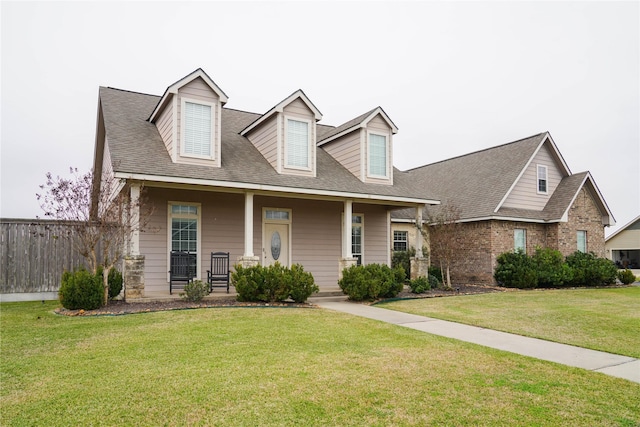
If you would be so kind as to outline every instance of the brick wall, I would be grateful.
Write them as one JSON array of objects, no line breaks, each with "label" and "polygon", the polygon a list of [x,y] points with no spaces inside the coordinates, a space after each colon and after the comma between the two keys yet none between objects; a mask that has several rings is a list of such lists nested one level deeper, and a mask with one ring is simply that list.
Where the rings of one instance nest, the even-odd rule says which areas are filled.
[{"label": "brick wall", "polygon": [[577,250],[577,231],[582,230],[587,232],[587,251],[593,252],[599,257],[605,257],[605,248],[604,227],[602,223],[602,216],[588,189],[582,188],[568,212],[568,223],[557,223],[557,249],[565,255],[569,255]]}]

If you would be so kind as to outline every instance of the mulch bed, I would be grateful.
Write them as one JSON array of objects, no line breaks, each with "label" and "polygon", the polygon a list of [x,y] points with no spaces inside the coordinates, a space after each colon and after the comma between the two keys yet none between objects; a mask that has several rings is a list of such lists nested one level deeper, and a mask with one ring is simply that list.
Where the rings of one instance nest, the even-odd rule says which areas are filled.
[{"label": "mulch bed", "polygon": [[[112,316],[139,313],[176,310],[221,307],[255,307],[304,308],[317,308],[313,303],[296,303],[292,302],[268,303],[238,302],[234,296],[224,296],[195,303],[179,299],[157,302],[144,302],[128,303],[121,300],[111,301],[107,306],[92,310],[70,310],[63,308],[55,309],[56,313],[68,316]],[[440,297],[476,294],[494,292],[503,292],[507,289],[493,286],[475,285],[457,285],[451,290],[434,289],[422,294],[414,294],[406,290],[401,292],[393,299],[408,299]],[[366,302],[371,305],[376,302]]]}]

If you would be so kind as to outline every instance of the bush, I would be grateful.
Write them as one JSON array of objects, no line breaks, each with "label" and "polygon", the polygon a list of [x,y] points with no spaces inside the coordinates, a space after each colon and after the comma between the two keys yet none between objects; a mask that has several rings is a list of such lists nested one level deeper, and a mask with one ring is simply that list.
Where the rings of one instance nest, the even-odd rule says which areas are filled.
[{"label": "bush", "polygon": [[237,292],[239,301],[264,302],[279,302],[290,298],[297,303],[304,302],[313,293],[319,291],[311,273],[305,272],[301,265],[295,264],[289,269],[276,262],[273,266],[263,267],[259,265],[249,267],[235,266],[235,270],[232,274],[232,282]]},{"label": "bush", "polygon": [[104,293],[104,288],[102,278],[92,274],[85,269],[81,268],[72,273],[65,271],[62,276],[59,294],[59,300],[63,307],[68,309],[75,310],[79,309],[88,310],[97,309],[103,305]]},{"label": "bush", "polygon": [[350,297],[349,299],[358,301],[365,300],[372,300],[380,298],[390,298],[394,297],[403,289],[404,277],[405,274],[403,268],[399,266],[393,269],[385,265],[377,264],[369,264],[365,266],[352,266],[343,270],[342,277],[338,283],[343,292]]},{"label": "bush", "polygon": [[303,266],[295,263],[291,268],[291,280],[290,297],[294,302],[299,303],[305,302],[312,294],[319,291],[319,287],[315,284],[314,279],[311,273],[305,272]]},{"label": "bush", "polygon": [[403,281],[408,281],[411,276],[411,264],[410,260],[414,257],[416,253],[415,248],[411,247],[406,251],[393,251],[392,254],[391,264],[392,268],[396,268],[401,266],[406,274]]},{"label": "bush", "polygon": [[628,269],[624,269],[626,270],[620,270],[617,272],[617,276],[621,283],[627,285],[632,283],[636,281],[636,278],[632,271]]},{"label": "bush", "polygon": [[181,298],[187,301],[192,302],[198,302],[202,300],[205,296],[209,294],[209,288],[207,283],[205,283],[201,280],[194,280],[187,283],[184,287],[184,292],[180,294]]},{"label": "bush", "polygon": [[431,286],[427,277],[419,277],[415,279],[414,279],[409,282],[409,288],[410,286],[412,292],[415,293],[420,294],[418,293],[423,293],[431,289]]},{"label": "bush", "polygon": [[[438,267],[434,266],[429,266],[428,271],[429,276],[433,276],[437,279],[438,283],[437,287],[439,287],[441,284],[443,280],[442,274],[442,270]],[[434,287],[433,284],[432,287]]]},{"label": "bush", "polygon": [[[123,284],[123,278],[122,273],[118,271],[114,266],[109,272],[108,278],[109,292],[109,299],[112,299],[118,296],[122,290]],[[100,278],[101,282],[103,279],[102,275],[103,273],[103,266],[99,266],[97,270],[96,276]]]},{"label": "bush", "polygon": [[494,277],[496,281],[500,286],[518,288],[522,289],[527,288],[535,288],[537,285],[537,278],[536,267],[533,259],[529,257],[521,249],[516,252],[506,252],[498,256],[497,261],[497,265],[494,273]]},{"label": "bush", "polygon": [[617,277],[617,268],[611,260],[596,257],[594,253],[585,253],[577,251],[570,255],[566,258],[566,262],[572,268],[573,279],[570,283],[574,286],[598,286],[614,284]]},{"label": "bush", "polygon": [[560,251],[549,248],[537,248],[533,258],[537,272],[537,287],[559,287],[571,283],[572,277],[572,269],[566,264]]}]

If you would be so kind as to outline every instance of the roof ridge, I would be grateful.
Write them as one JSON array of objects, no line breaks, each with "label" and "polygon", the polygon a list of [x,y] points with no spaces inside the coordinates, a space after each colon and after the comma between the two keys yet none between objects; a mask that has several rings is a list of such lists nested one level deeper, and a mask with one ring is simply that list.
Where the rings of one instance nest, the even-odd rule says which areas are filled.
[{"label": "roof ridge", "polygon": [[155,95],[147,93],[136,91],[135,91],[124,89],[117,88],[109,86],[99,86],[102,88],[120,91],[123,92],[131,93],[136,94],[148,96],[160,97],[160,95]]},{"label": "roof ridge", "polygon": [[489,147],[460,155],[438,161],[431,163],[419,166],[406,170],[406,172],[415,171],[415,170],[434,165],[469,156],[495,149],[507,146],[513,144],[521,142],[525,140],[534,138],[549,132],[541,132],[536,134],[513,141],[505,143],[495,146]]}]

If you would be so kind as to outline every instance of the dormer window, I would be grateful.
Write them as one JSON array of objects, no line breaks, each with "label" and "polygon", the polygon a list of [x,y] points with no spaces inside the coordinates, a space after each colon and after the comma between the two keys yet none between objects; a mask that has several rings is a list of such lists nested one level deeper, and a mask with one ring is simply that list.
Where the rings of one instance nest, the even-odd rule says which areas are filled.
[{"label": "dormer window", "polygon": [[548,184],[547,177],[547,166],[541,165],[537,165],[537,190],[538,194],[547,194],[548,191],[547,186],[548,188],[547,182]]},{"label": "dormer window", "polygon": [[388,151],[387,136],[370,132],[368,135],[368,174],[370,177],[383,178],[388,178]]},{"label": "dormer window", "polygon": [[182,115],[181,119],[182,127],[181,149],[180,154],[183,156],[210,159],[214,159],[214,143],[213,139],[214,133],[214,118],[215,104],[203,101],[182,98]]},{"label": "dormer window", "polygon": [[307,120],[294,119],[290,118],[286,118],[286,138],[285,147],[286,167],[298,169],[310,170],[311,147],[310,136],[310,132],[311,122]]}]

